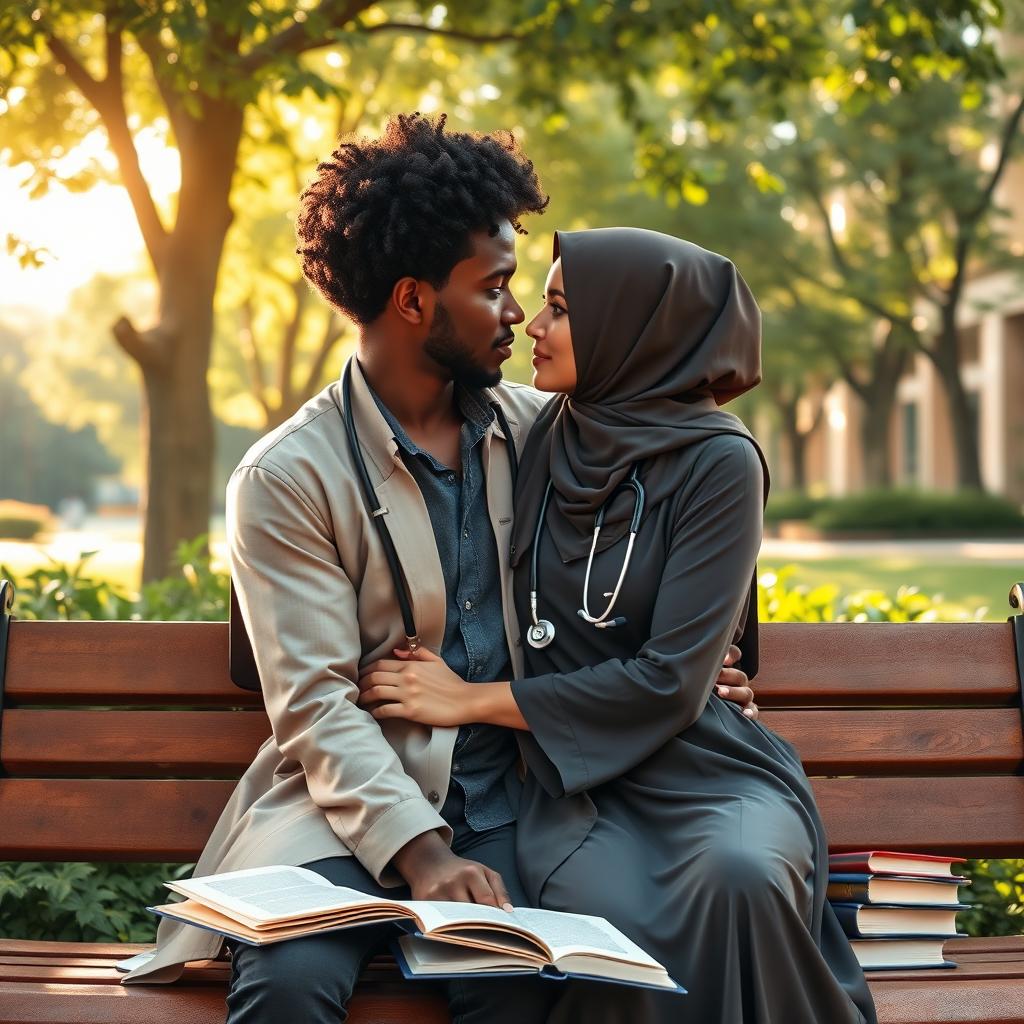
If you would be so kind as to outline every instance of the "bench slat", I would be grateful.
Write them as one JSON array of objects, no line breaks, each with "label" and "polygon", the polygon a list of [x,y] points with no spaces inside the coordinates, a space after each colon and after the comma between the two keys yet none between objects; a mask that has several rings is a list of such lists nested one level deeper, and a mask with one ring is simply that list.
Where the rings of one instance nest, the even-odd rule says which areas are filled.
[{"label": "bench slat", "polygon": [[187,777],[237,777],[248,767],[262,742],[271,734],[270,722],[262,711],[90,711],[48,710],[11,710],[4,715],[2,756],[4,769],[13,776],[108,775],[118,777],[182,776]]},{"label": "bench slat", "polygon": [[1024,852],[1024,777],[982,777],[815,779],[811,781],[826,828],[830,847],[835,852],[842,850],[888,849],[896,851],[915,851],[970,857],[1020,857]]},{"label": "bench slat", "polygon": [[263,698],[233,686],[228,676],[228,631],[226,623],[13,621],[10,627],[6,687],[7,700],[12,703],[211,705],[260,706]]},{"label": "bench slat", "polygon": [[[51,982],[3,982],[0,991],[0,1024],[125,1024],[157,1024],[162,1021],[177,1024],[223,1024],[225,1017],[225,987],[221,985],[183,982],[174,985],[122,986],[118,984],[98,985]],[[389,985],[379,992],[356,992],[350,1004],[349,1024],[450,1024],[445,1002],[434,992],[417,989],[417,995],[411,999],[405,986]]]},{"label": "bench slat", "polygon": [[233,781],[147,781],[141,785],[129,780],[32,780],[0,779],[0,860],[54,860],[193,861],[202,849],[235,785]]},{"label": "bench slat", "polygon": [[866,623],[766,624],[761,627],[761,661],[756,686],[759,701],[763,706],[869,704],[908,705],[970,704],[975,705],[1019,705],[1020,698],[1010,623]]},{"label": "bench slat", "polygon": [[[130,780],[32,780],[0,779],[0,859],[167,861],[187,862],[196,859],[235,783],[215,780],[158,780],[139,785]],[[833,851],[876,848],[975,856],[1020,856],[1024,851],[1020,822],[1024,820],[1024,777],[905,778],[815,779],[813,783]]]},{"label": "bench slat", "polygon": [[[1004,623],[769,623],[761,626],[761,670],[756,691],[763,706],[871,704],[1008,706],[1020,703],[1010,624]],[[262,699],[232,686],[227,674],[227,623],[14,621],[11,626],[7,684],[8,700],[14,703],[200,704],[258,706]],[[833,666],[844,666],[838,678]]]},{"label": "bench slat", "polygon": [[1016,773],[1024,760],[1024,741],[1018,709],[984,709],[852,710],[765,710],[761,715],[761,722],[795,745],[809,775],[918,775],[928,773]]},{"label": "bench slat", "polygon": [[[9,775],[27,777],[57,776],[170,777],[237,777],[247,768],[261,743],[271,734],[270,724],[262,711],[98,711],[37,709],[8,711],[4,716],[3,765]],[[1017,709],[838,710],[765,710],[760,720],[797,746],[809,774],[915,775],[927,772],[963,773],[1016,773],[1024,760],[1024,738]]]},{"label": "bench slat", "polygon": [[880,1024],[977,1024],[1019,1024],[1024,1018],[1024,997],[1019,979],[995,977],[961,983],[959,970],[927,972],[928,978],[897,980],[882,979],[870,974],[869,983],[875,1002]]}]

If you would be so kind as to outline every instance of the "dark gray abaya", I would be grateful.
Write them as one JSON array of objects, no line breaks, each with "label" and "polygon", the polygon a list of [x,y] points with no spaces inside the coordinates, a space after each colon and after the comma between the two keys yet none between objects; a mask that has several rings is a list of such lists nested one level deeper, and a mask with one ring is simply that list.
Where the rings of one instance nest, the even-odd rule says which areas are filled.
[{"label": "dark gray abaya", "polygon": [[[828,847],[809,784],[793,748],[712,692],[727,646],[738,639],[752,665],[750,582],[760,542],[765,474],[759,452],[740,422],[717,410],[717,402],[757,382],[757,359],[744,360],[742,344],[759,342],[748,292],[727,260],[659,234],[617,229],[559,236],[579,382],[571,406],[556,399],[530,438],[517,494],[516,603],[523,627],[529,623],[529,571],[537,492],[549,474],[557,487],[539,547],[539,615],[554,622],[557,638],[544,650],[527,649],[528,678],[513,681],[513,694],[531,730],[522,743],[530,769],[520,811],[519,862],[526,891],[543,907],[604,915],[664,964],[690,992],[684,997],[588,983],[568,984],[551,1024],[875,1024],[875,1015],[863,974],[824,897]],[[624,475],[637,460],[650,498],[615,612],[627,622],[602,631],[578,618],[594,511],[608,493],[601,480]],[[612,504],[589,584],[591,610],[603,609],[623,562],[632,498],[620,495]],[[629,383],[644,372],[662,383],[661,405],[644,407],[643,390]],[[729,330],[694,360],[693,353],[731,316]],[[676,380],[677,399],[666,382],[672,365],[687,364]],[[626,291],[601,278],[611,260],[616,283],[632,278]],[[611,312],[603,296],[615,296],[631,308]],[[688,308],[680,289],[701,292]],[[635,360],[639,370],[621,373],[622,363]]]}]

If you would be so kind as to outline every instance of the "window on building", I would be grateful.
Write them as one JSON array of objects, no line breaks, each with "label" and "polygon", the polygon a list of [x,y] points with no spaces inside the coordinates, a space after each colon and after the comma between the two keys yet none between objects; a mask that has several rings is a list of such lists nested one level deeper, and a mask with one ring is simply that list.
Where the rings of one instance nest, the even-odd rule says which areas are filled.
[{"label": "window on building", "polygon": [[916,401],[907,401],[902,403],[901,408],[902,468],[903,483],[914,485],[918,483],[919,469],[919,421],[918,406]]}]

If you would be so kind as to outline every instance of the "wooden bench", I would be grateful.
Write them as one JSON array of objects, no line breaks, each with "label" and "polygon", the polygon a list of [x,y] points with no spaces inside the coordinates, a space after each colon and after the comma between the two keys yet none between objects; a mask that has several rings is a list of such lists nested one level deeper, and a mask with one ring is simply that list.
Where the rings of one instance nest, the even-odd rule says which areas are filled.
[{"label": "wooden bench", "polygon": [[[0,707],[0,860],[192,861],[196,858],[237,779],[270,729],[258,697],[239,690],[227,679],[228,631],[225,623],[10,622]],[[880,848],[997,857],[1024,857],[1024,799],[1021,674],[1024,657],[1024,615],[1005,623],[765,625],[762,629],[762,670],[756,687],[765,723],[795,743],[812,778],[834,850]],[[112,963],[142,947],[0,940],[0,1024],[37,1022],[173,1022],[221,1024],[228,967],[221,961],[191,965],[180,984],[169,987],[121,987]],[[951,940],[946,953],[960,964],[958,970],[873,973],[870,980],[883,1024],[949,1021],[1008,1024],[1024,1020],[1024,938]],[[445,1006],[428,989],[403,982],[383,957],[367,969],[352,1010],[355,1022],[444,1022]]]}]

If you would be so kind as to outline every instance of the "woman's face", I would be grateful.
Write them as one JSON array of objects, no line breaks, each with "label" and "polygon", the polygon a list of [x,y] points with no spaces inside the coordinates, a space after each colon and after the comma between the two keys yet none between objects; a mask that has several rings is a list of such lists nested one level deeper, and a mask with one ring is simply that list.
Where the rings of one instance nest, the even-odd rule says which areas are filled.
[{"label": "woman's face", "polygon": [[568,309],[564,291],[561,258],[555,260],[549,271],[545,285],[544,306],[526,327],[526,332],[533,341],[533,385],[541,391],[571,394],[576,387],[577,374],[570,329]]}]

